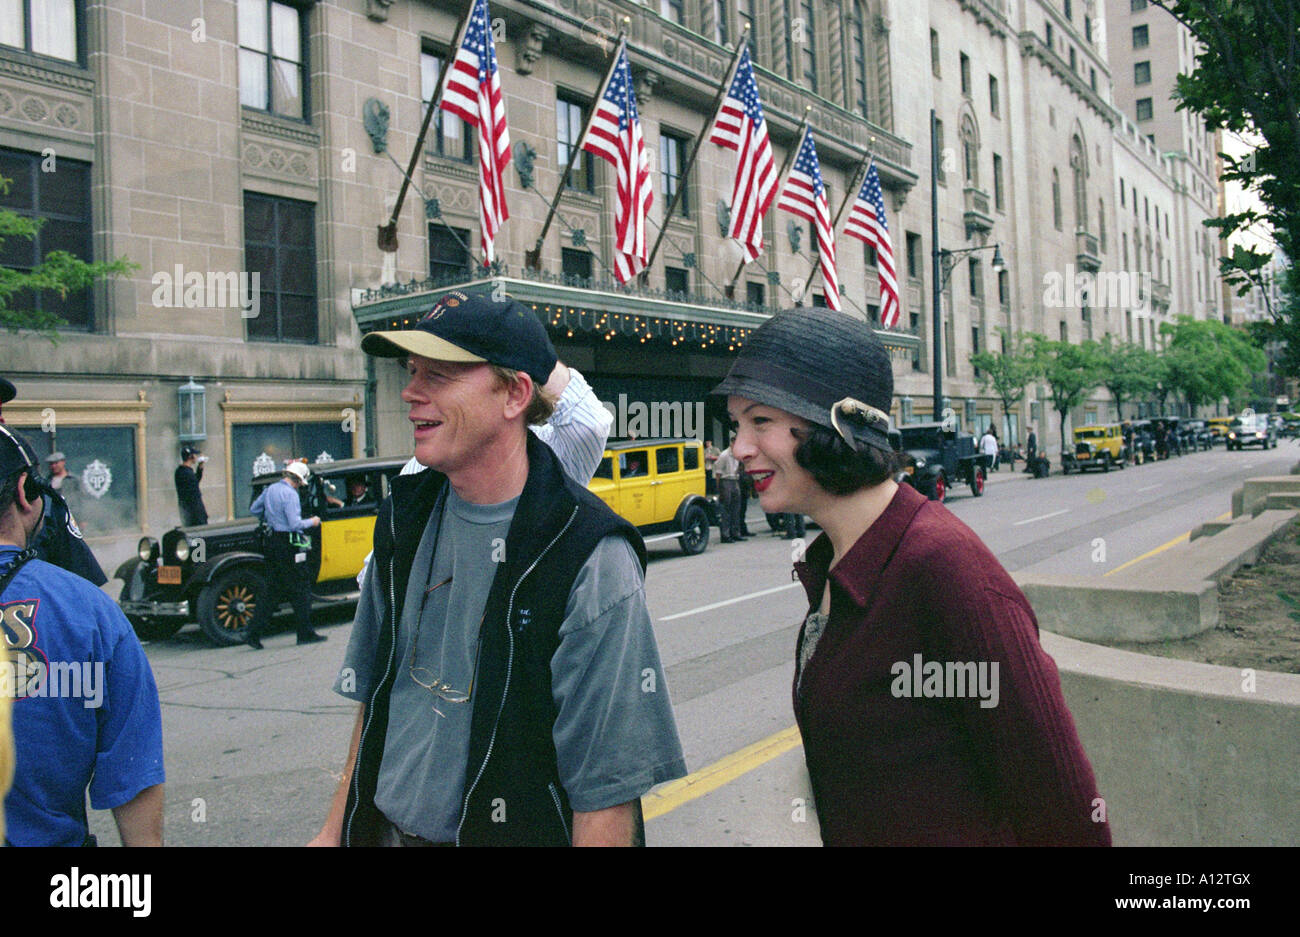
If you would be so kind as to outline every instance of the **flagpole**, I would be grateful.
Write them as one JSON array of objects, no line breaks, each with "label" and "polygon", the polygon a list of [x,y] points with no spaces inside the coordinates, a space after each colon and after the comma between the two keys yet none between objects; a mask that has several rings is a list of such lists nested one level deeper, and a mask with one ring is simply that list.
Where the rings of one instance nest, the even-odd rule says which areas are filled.
[{"label": "flagpole", "polygon": [[387,224],[380,226],[378,232],[378,245],[382,252],[392,253],[398,251],[397,223],[412,176],[417,167],[420,154],[435,112],[440,105],[456,52],[460,48],[477,0],[472,0],[462,17],[449,53],[444,62],[434,94],[425,113],[393,211]]},{"label": "flagpole", "polygon": [[621,52],[626,42],[627,29],[630,23],[630,17],[624,16],[624,27],[618,34],[614,52],[603,80],[594,99],[585,125],[582,132],[571,148],[569,159],[554,197],[549,204],[549,209],[542,228],[533,248],[525,252],[525,266],[535,270],[540,269],[540,258],[543,244],[579,156],[583,151],[583,146],[600,102],[603,98],[611,80]]},{"label": "flagpole", "polygon": [[665,212],[665,221],[650,252],[645,266],[639,275],[642,287],[648,282],[649,273],[668,228],[668,224],[684,195],[691,170],[705,141],[716,123],[720,112],[721,104],[732,84],[739,61],[748,41],[749,23],[745,23],[727,72],[711,106],[712,118],[695,140],[684,170],[678,175],[678,184],[671,200]]},{"label": "flagpole", "polygon": [[[801,147],[809,120],[812,105],[807,105],[795,139],[795,143],[788,155],[779,177],[781,183],[776,190],[778,199],[780,194],[783,189],[785,180]],[[734,296],[735,287],[748,261],[743,258],[726,289],[726,295]]]},{"label": "flagpole", "polygon": [[[834,242],[838,227],[843,215],[851,200],[855,200],[861,185],[862,179],[858,178],[869,168],[873,156],[871,145],[876,138],[872,135],[865,157],[856,169],[851,179],[851,183],[832,222],[831,229],[831,237]],[[810,282],[820,263],[819,258],[812,261],[806,282]]]}]

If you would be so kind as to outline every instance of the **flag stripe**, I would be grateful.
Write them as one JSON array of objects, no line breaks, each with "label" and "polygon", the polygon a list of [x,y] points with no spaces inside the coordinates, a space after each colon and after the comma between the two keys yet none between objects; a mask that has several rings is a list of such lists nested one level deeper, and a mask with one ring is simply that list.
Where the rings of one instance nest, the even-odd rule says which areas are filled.
[{"label": "flag stripe", "polygon": [[504,174],[511,154],[499,71],[488,16],[487,0],[474,0],[464,38],[451,63],[441,104],[442,108],[478,130],[479,172],[479,209],[482,245],[485,262],[490,264],[494,258],[494,239],[502,224],[509,216],[505,197]]},{"label": "flag stripe", "polygon": [[799,148],[778,203],[778,208],[814,223],[818,244],[819,260],[823,283],[825,300],[828,307],[837,311],[841,310],[832,222],[812,133],[809,127],[799,143]]},{"label": "flag stripe", "polygon": [[710,139],[716,145],[738,152],[731,199],[729,237],[739,242],[746,263],[756,259],[762,252],[763,243],[761,223],[775,196],[776,182],[771,145],[747,47],[741,54],[733,80],[720,108]]},{"label": "flag stripe", "polygon": [[852,208],[844,233],[868,244],[876,249],[879,276],[881,303],[881,324],[888,328],[896,327],[902,318],[891,237],[889,232],[878,171],[873,161]]}]

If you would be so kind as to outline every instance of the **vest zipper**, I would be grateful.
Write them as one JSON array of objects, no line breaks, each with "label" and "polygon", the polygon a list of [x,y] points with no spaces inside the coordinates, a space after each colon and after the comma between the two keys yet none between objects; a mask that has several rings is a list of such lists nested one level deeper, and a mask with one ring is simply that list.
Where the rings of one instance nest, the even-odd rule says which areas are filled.
[{"label": "vest zipper", "polygon": [[554,803],[560,822],[566,838],[571,846],[572,842],[567,823],[565,820],[557,790],[556,789],[554,783],[548,783],[548,790]]},{"label": "vest zipper", "polygon": [[[356,785],[362,760],[362,753],[374,713],[374,704],[380,689],[386,682],[392,667],[396,643],[395,563],[395,548],[396,544],[395,523],[395,510],[390,510],[390,532],[394,551],[389,560],[390,579],[389,583],[390,597],[390,629],[392,633],[390,652],[383,677],[375,686],[367,710],[366,719],[360,739],[352,776],[352,784]],[[352,821],[360,804],[359,796],[347,820],[345,840],[351,840]]]},{"label": "vest zipper", "polygon": [[468,807],[475,788],[484,773],[492,752],[500,720],[508,694],[509,684],[512,672],[514,646],[513,631],[510,623],[515,597],[521,584],[572,524],[580,508],[576,504],[569,518],[561,530],[533,561],[517,581],[511,591],[505,621],[509,644],[506,679],[503,687],[502,696],[485,756],[473,781],[465,794],[461,819],[457,829],[456,846],[460,846],[461,834],[468,811]]}]

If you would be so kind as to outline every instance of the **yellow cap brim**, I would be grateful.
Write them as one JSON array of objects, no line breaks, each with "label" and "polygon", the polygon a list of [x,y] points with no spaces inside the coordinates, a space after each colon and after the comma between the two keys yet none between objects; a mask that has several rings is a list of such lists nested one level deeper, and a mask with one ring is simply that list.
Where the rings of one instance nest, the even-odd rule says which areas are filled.
[{"label": "yellow cap brim", "polygon": [[417,329],[401,331],[373,332],[364,336],[361,345],[363,353],[384,358],[396,358],[414,354],[434,360],[460,362],[487,362],[485,358],[467,351],[446,340]]}]

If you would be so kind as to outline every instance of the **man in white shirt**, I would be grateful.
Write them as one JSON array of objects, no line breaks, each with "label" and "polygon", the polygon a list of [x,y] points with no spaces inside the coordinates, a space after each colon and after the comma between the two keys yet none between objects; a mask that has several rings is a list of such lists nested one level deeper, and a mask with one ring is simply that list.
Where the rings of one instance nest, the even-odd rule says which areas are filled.
[{"label": "man in white shirt", "polygon": [[980,453],[991,457],[990,465],[992,470],[996,471],[998,467],[999,445],[994,430],[990,426],[981,438],[979,444]]}]

